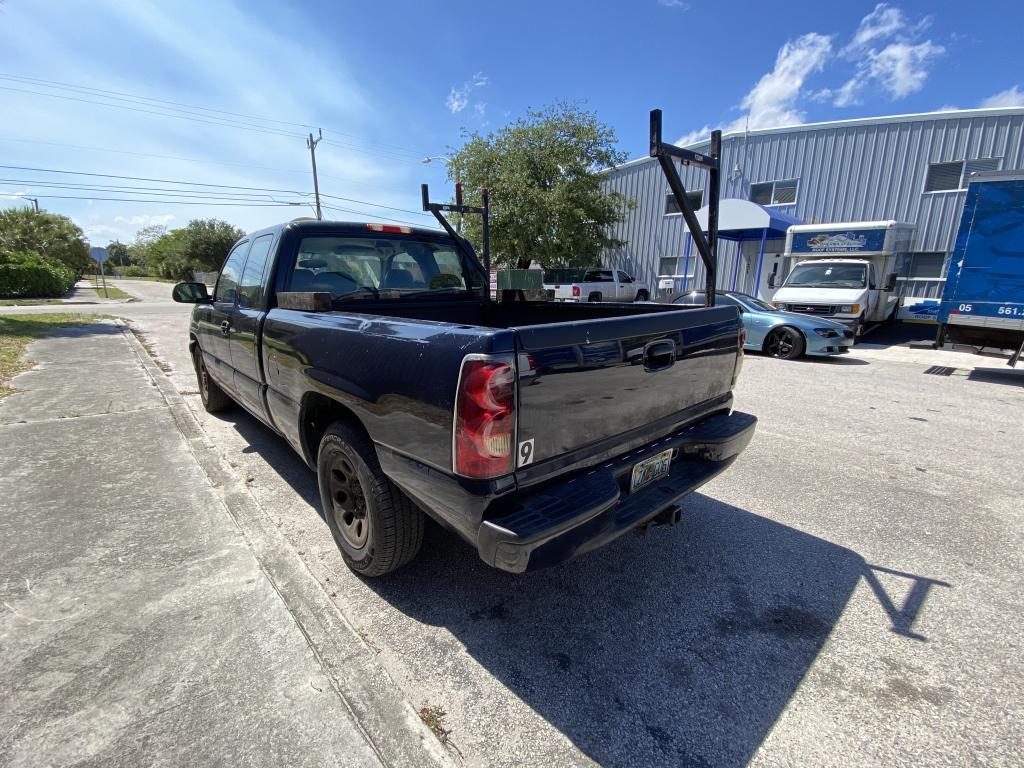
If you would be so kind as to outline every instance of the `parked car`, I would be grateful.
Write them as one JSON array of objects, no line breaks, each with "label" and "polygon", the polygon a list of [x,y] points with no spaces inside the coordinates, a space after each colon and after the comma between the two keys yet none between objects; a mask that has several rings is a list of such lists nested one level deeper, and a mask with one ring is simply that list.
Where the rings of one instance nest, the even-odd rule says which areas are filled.
[{"label": "parked car", "polygon": [[[783,311],[764,301],[743,293],[727,291],[716,293],[716,305],[738,307],[746,334],[745,349],[761,351],[771,356],[786,359],[795,359],[802,355],[825,356],[846,354],[854,341],[854,331],[838,322],[803,314]],[[675,297],[672,303],[697,306],[704,304],[705,296],[704,292],[692,292]]]},{"label": "parked car", "polygon": [[651,294],[647,287],[637,282],[629,275],[621,270],[609,269],[586,270],[581,280],[545,283],[543,288],[554,291],[554,301],[577,302],[624,302],[647,301]]},{"label": "parked car", "polygon": [[194,303],[188,338],[204,407],[214,413],[235,401],[287,440],[317,474],[325,519],[348,566],[367,577],[385,574],[414,558],[422,543],[425,514],[469,541],[489,565],[515,573],[555,564],[601,546],[636,527],[678,519],[678,501],[728,467],[753,436],[755,417],[732,411],[732,389],[742,365],[741,325],[732,307],[682,310],[670,305],[599,305],[490,300],[485,272],[468,242],[436,231],[389,225],[296,221],[249,234],[231,249],[211,297],[203,283],[179,283],[172,291],[176,301]]}]

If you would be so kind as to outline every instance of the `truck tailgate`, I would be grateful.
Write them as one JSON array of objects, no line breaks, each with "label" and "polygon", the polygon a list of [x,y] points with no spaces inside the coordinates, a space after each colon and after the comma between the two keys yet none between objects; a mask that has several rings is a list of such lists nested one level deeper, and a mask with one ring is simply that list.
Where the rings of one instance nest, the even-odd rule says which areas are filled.
[{"label": "truck tailgate", "polygon": [[515,328],[520,364],[518,399],[518,444],[533,440],[531,448],[520,452],[520,465],[526,456],[530,463],[565,455],[655,423],[706,401],[729,397],[738,355],[739,318],[735,307],[712,307]]}]

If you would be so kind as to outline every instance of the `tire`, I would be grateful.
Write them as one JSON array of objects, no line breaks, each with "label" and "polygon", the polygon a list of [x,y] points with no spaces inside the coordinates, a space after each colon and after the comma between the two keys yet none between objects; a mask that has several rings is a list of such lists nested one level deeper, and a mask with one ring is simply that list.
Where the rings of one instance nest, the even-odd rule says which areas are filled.
[{"label": "tire", "polygon": [[602,294],[599,292],[593,292],[588,295],[588,302],[598,303],[602,301]]},{"label": "tire", "polygon": [[644,302],[649,300],[649,293],[645,290],[639,290],[636,295],[634,301],[637,302]]},{"label": "tire", "polygon": [[324,516],[346,564],[355,572],[366,577],[380,576],[395,570],[411,561],[421,548],[424,532],[424,514],[382,473],[373,445],[365,434],[347,423],[339,421],[328,427],[321,440],[317,460],[317,474]]},{"label": "tire", "polygon": [[803,353],[806,345],[804,337],[797,329],[787,326],[783,326],[772,331],[765,340],[764,350],[767,355],[781,359],[790,360],[799,358]]},{"label": "tire", "polygon": [[230,398],[212,378],[209,374],[202,355],[200,347],[196,344],[192,351],[194,367],[196,371],[199,392],[204,409],[209,413],[218,413],[228,408],[232,403]]},{"label": "tire", "polygon": [[862,337],[864,333],[866,325],[864,312],[859,317],[856,325],[854,331],[854,343]]}]

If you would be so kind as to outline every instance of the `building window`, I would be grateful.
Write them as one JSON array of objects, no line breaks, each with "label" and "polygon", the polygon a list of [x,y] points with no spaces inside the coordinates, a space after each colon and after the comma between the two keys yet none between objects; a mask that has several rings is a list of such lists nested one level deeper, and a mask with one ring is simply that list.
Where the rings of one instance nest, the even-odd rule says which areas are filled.
[{"label": "building window", "polygon": [[[692,210],[695,211],[702,207],[703,197],[703,190],[691,190],[686,193],[687,200]],[[669,191],[666,195],[665,207],[664,211],[665,215],[680,215],[681,212],[674,195]]]},{"label": "building window", "polygon": [[996,171],[1000,170],[1001,162],[1002,158],[978,158],[980,159],[968,160],[965,163],[964,176],[962,182],[961,187],[966,189],[971,173],[980,172]]},{"label": "building window", "polygon": [[687,260],[683,257],[663,257],[659,259],[658,277],[684,277],[688,279],[693,277],[694,260],[691,258],[689,262],[689,274],[683,273]]},{"label": "building window", "polygon": [[966,188],[971,173],[999,170],[1001,165],[1002,158],[977,158],[977,159],[935,163],[929,163],[924,192],[958,191]]},{"label": "building window", "polygon": [[963,173],[963,160],[954,162],[934,163],[929,164],[925,185],[925,192],[947,191],[960,189],[960,183]]},{"label": "building window", "polygon": [[795,204],[797,197],[798,180],[793,179],[751,184],[750,201],[762,206],[777,205],[788,205]]},{"label": "building window", "polygon": [[945,253],[939,252],[918,252],[912,254],[908,277],[913,278],[935,279],[944,277]]}]

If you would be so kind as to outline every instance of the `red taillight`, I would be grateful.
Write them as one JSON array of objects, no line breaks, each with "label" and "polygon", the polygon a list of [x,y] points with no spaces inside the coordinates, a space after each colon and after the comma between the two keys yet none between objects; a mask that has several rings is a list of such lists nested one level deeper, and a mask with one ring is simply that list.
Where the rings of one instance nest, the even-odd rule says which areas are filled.
[{"label": "red taillight", "polygon": [[739,330],[738,340],[738,344],[741,354],[746,342],[747,337],[747,333],[744,326],[741,324]]},{"label": "red taillight", "polygon": [[582,294],[581,293],[579,286],[572,286],[572,293],[573,297],[578,297]]},{"label": "red taillight", "polygon": [[375,232],[399,234],[412,234],[412,228],[410,227],[396,225],[376,224],[367,224],[368,229]]},{"label": "red taillight", "polygon": [[467,359],[464,363],[457,394],[455,416],[454,469],[457,474],[474,478],[493,478],[511,472],[513,468],[512,444],[515,424],[514,399],[515,373],[511,363],[486,359]]}]

